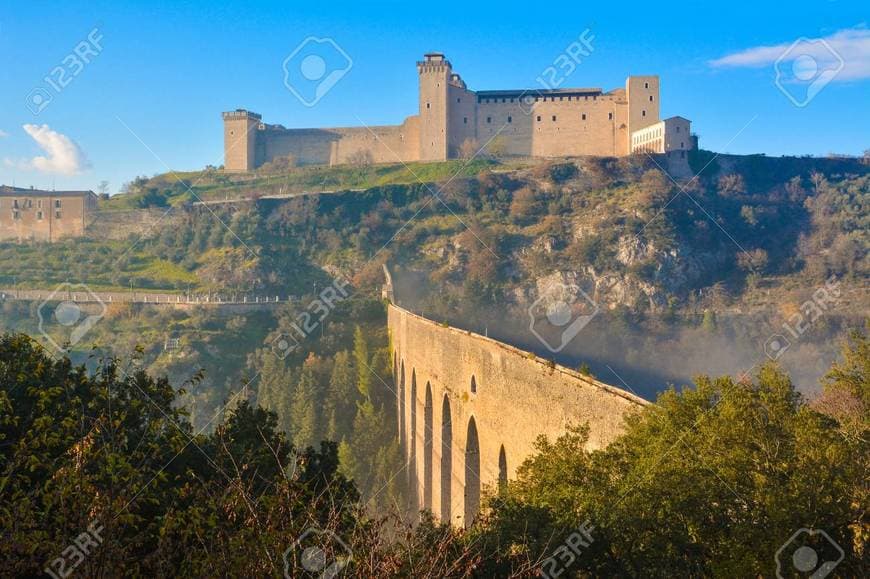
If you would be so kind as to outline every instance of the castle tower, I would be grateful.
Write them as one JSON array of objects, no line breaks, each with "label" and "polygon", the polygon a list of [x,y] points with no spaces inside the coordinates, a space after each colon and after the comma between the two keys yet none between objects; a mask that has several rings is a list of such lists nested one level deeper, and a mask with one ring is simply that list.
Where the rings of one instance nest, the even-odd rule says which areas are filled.
[{"label": "castle tower", "polygon": [[447,132],[448,116],[448,87],[452,72],[451,64],[446,59],[442,53],[426,53],[423,61],[418,61],[417,65],[419,76],[420,160],[445,160],[448,156],[448,136]]},{"label": "castle tower", "polygon": [[242,109],[222,113],[224,124],[224,170],[230,172],[241,172],[250,171],[256,168],[256,148],[258,129],[261,119],[261,115]]},{"label": "castle tower", "polygon": [[656,74],[646,76],[629,76],[626,82],[626,96],[628,103],[628,139],[633,132],[659,122],[660,118],[659,91],[659,78]]}]

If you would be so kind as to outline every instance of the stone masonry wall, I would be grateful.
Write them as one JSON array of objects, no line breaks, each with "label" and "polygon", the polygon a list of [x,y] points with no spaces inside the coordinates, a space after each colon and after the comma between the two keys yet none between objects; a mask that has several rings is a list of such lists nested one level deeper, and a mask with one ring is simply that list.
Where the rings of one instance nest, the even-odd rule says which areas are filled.
[{"label": "stone masonry wall", "polygon": [[429,509],[438,517],[458,525],[468,523],[476,513],[482,487],[494,488],[501,479],[513,478],[520,463],[534,452],[534,441],[541,433],[553,440],[564,432],[568,425],[588,423],[590,428],[589,449],[603,448],[623,431],[624,415],[648,404],[643,399],[560,366],[554,366],[530,353],[476,334],[439,325],[391,304],[387,312],[394,362],[401,441],[409,462],[409,481],[419,507]]}]

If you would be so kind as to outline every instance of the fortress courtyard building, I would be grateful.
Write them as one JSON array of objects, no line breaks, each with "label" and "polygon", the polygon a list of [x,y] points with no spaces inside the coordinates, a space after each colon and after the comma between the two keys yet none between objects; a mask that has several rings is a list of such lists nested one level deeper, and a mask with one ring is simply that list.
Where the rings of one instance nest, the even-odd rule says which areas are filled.
[{"label": "fortress courtyard building", "polygon": [[225,170],[235,172],[249,171],[280,157],[292,156],[297,164],[335,165],[362,160],[377,163],[421,161],[440,161],[461,157],[463,151],[487,145],[508,156],[555,157],[586,155],[603,156],[622,156],[637,152],[684,154],[695,146],[689,120],[678,116],[660,119],[660,84],[658,76],[628,76],[624,87],[605,92],[599,88],[575,88],[472,91],[442,53],[428,53],[417,64],[419,83],[418,114],[406,118],[401,125],[362,127],[291,129],[262,122],[261,115],[242,109],[223,113],[225,156]]}]

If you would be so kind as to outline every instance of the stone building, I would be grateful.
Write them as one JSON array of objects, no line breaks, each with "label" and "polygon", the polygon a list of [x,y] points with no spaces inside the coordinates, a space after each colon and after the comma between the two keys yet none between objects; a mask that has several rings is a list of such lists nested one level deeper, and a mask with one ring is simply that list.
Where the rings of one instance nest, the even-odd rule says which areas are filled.
[{"label": "stone building", "polygon": [[23,241],[28,240],[53,242],[63,237],[75,237],[83,235],[91,214],[97,209],[97,196],[91,191],[50,191],[0,186],[0,240],[10,240]]},{"label": "stone building", "polygon": [[419,83],[418,114],[405,119],[401,125],[385,126],[295,129],[263,123],[260,115],[243,109],[223,113],[225,154],[225,170],[230,171],[249,171],[279,157],[292,156],[298,164],[342,164],[362,158],[372,162],[437,161],[460,157],[463,145],[497,147],[503,155],[542,157],[556,157],[582,155],[621,156],[636,152],[684,154],[696,144],[690,133],[690,121],[682,117],[660,118],[659,76],[629,76],[624,87],[605,92],[600,88],[577,88],[471,91],[442,53],[428,53],[417,64]]}]

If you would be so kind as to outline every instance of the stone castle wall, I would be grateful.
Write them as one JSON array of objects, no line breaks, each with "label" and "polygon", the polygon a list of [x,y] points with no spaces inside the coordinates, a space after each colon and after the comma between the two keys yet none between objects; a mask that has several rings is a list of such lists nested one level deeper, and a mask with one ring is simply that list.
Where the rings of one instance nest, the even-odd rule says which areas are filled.
[{"label": "stone castle wall", "polygon": [[323,129],[279,129],[269,128],[260,131],[258,137],[262,144],[257,144],[263,148],[258,156],[267,161],[280,157],[292,156],[297,163],[331,165],[349,163],[359,152],[369,156],[373,163],[391,163],[416,160],[418,156],[419,140],[419,117],[409,117],[401,126],[346,127]]},{"label": "stone castle wall", "polygon": [[623,432],[623,416],[648,404],[643,399],[560,366],[553,366],[529,353],[477,334],[439,325],[391,304],[387,312],[397,389],[397,404],[402,445],[409,463],[410,481],[418,507],[429,509],[442,520],[449,520],[458,525],[469,522],[477,512],[482,488],[495,488],[502,479],[513,478],[520,463],[533,453],[535,439],[542,434],[554,440],[571,424],[588,423],[590,428],[589,449],[602,448]]}]

